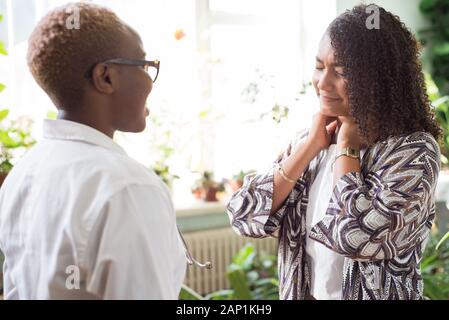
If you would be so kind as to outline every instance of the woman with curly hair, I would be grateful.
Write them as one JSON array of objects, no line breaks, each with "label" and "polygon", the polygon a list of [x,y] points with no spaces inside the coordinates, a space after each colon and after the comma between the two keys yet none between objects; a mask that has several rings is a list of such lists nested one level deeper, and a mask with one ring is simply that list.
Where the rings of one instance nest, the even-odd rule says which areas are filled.
[{"label": "woman with curly hair", "polygon": [[379,28],[369,29],[366,22],[370,15],[368,5],[359,5],[337,17],[329,26],[320,43],[312,82],[320,102],[320,111],[314,118],[310,129],[298,134],[268,172],[245,177],[245,184],[233,196],[228,205],[228,213],[234,230],[244,236],[259,238],[273,236],[279,239],[278,259],[281,299],[423,299],[423,283],[419,268],[423,252],[435,215],[434,194],[440,167],[440,153],[437,141],[441,131],[432,113],[419,60],[420,48],[414,37],[398,17],[378,6]]}]

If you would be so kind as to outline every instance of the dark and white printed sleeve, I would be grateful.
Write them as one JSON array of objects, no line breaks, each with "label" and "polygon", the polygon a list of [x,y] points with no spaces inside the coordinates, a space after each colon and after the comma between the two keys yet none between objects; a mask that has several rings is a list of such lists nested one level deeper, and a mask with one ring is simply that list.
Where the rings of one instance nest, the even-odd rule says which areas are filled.
[{"label": "dark and white printed sleeve", "polygon": [[433,206],[433,196],[440,168],[440,156],[438,144],[431,135],[422,132],[405,137],[401,137],[388,145],[382,144],[378,145],[379,150],[374,150],[375,156],[369,161],[370,172],[351,172],[341,177],[334,188],[331,200],[324,219],[313,227],[310,237],[322,243],[327,247],[351,259],[361,261],[388,260],[398,256],[404,256],[409,252],[429,234],[424,231],[430,229],[434,217]]},{"label": "dark and white printed sleeve", "polygon": [[295,206],[301,197],[305,187],[305,182],[302,178],[298,179],[293,189],[279,210],[272,215],[270,213],[272,206],[275,164],[280,162],[287,158],[296,147],[305,140],[308,131],[304,130],[297,134],[296,138],[291,142],[286,150],[280,154],[267,173],[260,173],[249,175],[245,177],[243,186],[231,197],[227,207],[227,212],[234,231],[243,236],[258,238],[270,236],[277,236],[276,232],[279,228],[284,217],[287,207]]}]

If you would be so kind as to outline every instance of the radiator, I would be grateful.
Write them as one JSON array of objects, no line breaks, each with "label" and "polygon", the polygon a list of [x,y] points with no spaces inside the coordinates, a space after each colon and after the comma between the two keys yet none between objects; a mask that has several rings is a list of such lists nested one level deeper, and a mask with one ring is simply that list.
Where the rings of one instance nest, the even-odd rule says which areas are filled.
[{"label": "radiator", "polygon": [[184,234],[185,239],[194,257],[201,262],[212,261],[212,269],[199,268],[194,266],[188,266],[187,269],[185,284],[197,292],[203,295],[219,290],[229,288],[229,283],[226,274],[227,268],[232,261],[233,256],[247,243],[251,242],[255,247],[258,252],[264,252],[277,255],[277,239],[273,238],[256,239],[246,238],[238,235],[230,228],[207,230],[188,233]]}]

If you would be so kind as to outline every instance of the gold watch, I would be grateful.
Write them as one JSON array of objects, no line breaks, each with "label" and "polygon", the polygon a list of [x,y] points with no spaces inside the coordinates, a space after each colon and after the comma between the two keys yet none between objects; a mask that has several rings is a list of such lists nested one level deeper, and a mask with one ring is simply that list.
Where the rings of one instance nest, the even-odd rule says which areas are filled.
[{"label": "gold watch", "polygon": [[340,149],[338,153],[335,157],[334,162],[340,157],[343,156],[345,156],[356,159],[360,159],[360,151],[356,149],[350,147],[346,147],[341,149]]}]

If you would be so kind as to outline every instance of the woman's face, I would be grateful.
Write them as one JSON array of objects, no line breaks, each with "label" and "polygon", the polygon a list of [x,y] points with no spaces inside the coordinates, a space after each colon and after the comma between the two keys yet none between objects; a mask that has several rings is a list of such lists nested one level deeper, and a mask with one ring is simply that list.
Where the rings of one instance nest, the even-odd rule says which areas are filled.
[{"label": "woman's face", "polygon": [[325,115],[332,117],[343,116],[349,116],[349,107],[345,80],[343,76],[343,68],[335,64],[334,50],[331,45],[331,41],[328,35],[326,33],[321,40],[319,46],[318,53],[316,57],[316,64],[314,73],[312,78],[312,82],[320,102],[320,112]]}]

